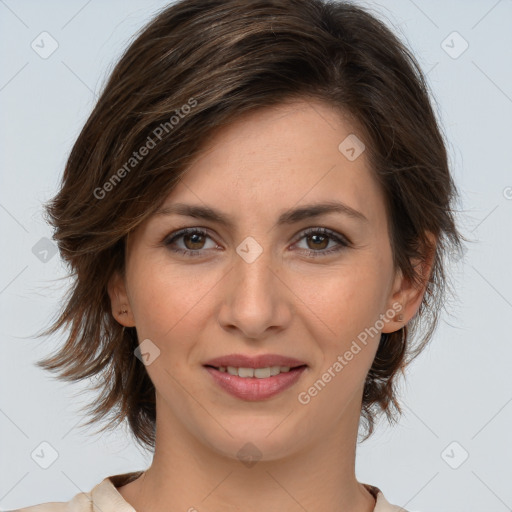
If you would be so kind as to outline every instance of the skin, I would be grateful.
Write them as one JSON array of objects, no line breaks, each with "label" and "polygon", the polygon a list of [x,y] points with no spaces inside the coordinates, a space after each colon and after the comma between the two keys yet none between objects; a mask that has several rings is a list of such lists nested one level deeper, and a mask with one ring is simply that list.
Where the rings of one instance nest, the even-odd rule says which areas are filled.
[{"label": "skin", "polygon": [[[371,512],[376,501],[355,476],[355,452],[364,381],[378,348],[379,336],[370,337],[348,364],[306,405],[298,401],[298,394],[309,389],[366,328],[399,303],[404,318],[387,320],[381,332],[397,331],[417,313],[426,287],[418,288],[394,270],[383,195],[368,165],[365,152],[351,162],[337,149],[341,141],[358,130],[329,105],[304,99],[250,113],[218,131],[165,201],[166,206],[178,202],[213,207],[233,217],[234,227],[228,228],[209,220],[174,215],[153,215],[128,236],[125,275],[113,274],[109,287],[113,314],[124,326],[136,326],[139,340],[150,339],[161,352],[146,368],[156,390],[157,434],[153,463],[143,476],[117,490],[136,510],[153,511],[243,511],[291,512],[342,511]],[[230,395],[217,386],[202,365],[211,358],[232,353],[258,354],[275,353],[302,359],[309,367],[294,386],[270,399],[250,403]],[[336,212],[284,226],[273,226],[283,210],[329,200],[341,201],[365,215],[367,223]],[[179,255],[164,244],[166,237],[185,227],[205,228],[208,237],[181,236],[171,247],[197,251],[197,256]],[[254,238],[264,250],[256,260],[248,264],[235,250],[248,235]],[[237,452],[250,441],[260,451],[261,459],[250,467],[240,462]],[[328,235],[301,235],[306,228],[324,227],[352,242],[345,248]],[[431,260],[422,263],[425,277],[430,273]],[[342,250],[321,256],[336,246]]]}]

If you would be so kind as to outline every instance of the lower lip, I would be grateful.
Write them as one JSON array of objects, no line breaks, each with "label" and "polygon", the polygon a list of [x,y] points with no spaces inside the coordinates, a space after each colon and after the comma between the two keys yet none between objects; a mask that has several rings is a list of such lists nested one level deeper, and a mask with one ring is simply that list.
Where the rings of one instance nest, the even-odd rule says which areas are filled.
[{"label": "lower lip", "polygon": [[220,371],[211,367],[205,367],[218,385],[223,389],[232,395],[243,400],[254,401],[262,400],[270,398],[280,393],[295,384],[301,376],[306,368],[306,366],[301,366],[268,378],[244,378]]}]

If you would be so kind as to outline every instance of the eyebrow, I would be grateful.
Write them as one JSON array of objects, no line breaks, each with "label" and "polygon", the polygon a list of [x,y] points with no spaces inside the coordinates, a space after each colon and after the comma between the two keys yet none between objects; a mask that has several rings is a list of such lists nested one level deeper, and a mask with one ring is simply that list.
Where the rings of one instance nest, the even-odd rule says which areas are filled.
[{"label": "eyebrow", "polygon": [[[276,223],[277,226],[294,224],[308,218],[312,218],[332,213],[339,213],[354,219],[365,222],[369,222],[367,218],[360,212],[339,201],[327,201],[329,202],[316,203],[307,205],[297,208],[288,210],[281,214]],[[154,214],[158,216],[163,215],[171,215],[175,214],[211,221],[222,225],[231,229],[234,225],[234,217],[207,206],[186,204],[182,203],[175,203],[159,208]]]}]

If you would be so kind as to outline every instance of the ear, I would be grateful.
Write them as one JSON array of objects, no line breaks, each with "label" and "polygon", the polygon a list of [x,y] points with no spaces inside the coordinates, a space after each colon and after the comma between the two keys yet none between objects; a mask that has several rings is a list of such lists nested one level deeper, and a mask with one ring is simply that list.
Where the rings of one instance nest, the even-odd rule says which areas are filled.
[{"label": "ear", "polygon": [[120,324],[126,327],[135,327],[135,322],[126,290],[124,279],[120,272],[116,271],[109,280],[108,285],[108,293],[110,298],[113,316]]},{"label": "ear", "polygon": [[403,276],[401,270],[396,274],[391,295],[388,302],[388,311],[396,311],[395,316],[390,321],[386,322],[382,332],[387,333],[395,332],[400,329],[410,321],[416,314],[419,309],[429,282],[436,251],[436,237],[428,231],[426,235],[430,244],[430,248],[425,248],[426,253],[424,259],[420,260],[413,260],[412,263],[420,279],[419,285],[410,279]]}]

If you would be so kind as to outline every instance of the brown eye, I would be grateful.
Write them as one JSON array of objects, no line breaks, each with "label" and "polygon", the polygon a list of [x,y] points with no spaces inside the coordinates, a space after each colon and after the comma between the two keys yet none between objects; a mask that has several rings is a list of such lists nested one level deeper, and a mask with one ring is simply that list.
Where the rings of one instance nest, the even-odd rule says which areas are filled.
[{"label": "brown eye", "polygon": [[316,250],[320,249],[324,249],[328,246],[329,242],[329,237],[324,235],[313,234],[305,238],[313,242],[312,243],[311,245],[308,244],[311,248],[312,249]]},{"label": "brown eye", "polygon": [[[208,247],[205,247],[206,241],[211,238],[206,231],[196,228],[187,228],[172,234],[163,241],[164,245],[174,252],[186,255],[195,256],[199,256],[203,254]],[[216,248],[217,246],[214,242],[210,248]],[[182,241],[182,246],[180,246],[179,241]]]},{"label": "brown eye", "polygon": [[205,239],[204,235],[197,233],[187,234],[182,236],[184,244],[187,249],[193,250],[202,249],[204,244],[204,239]]},{"label": "brown eye", "polygon": [[[342,250],[351,246],[350,242],[345,237],[325,228],[311,228],[302,233],[302,237],[298,240],[306,239],[306,248],[304,249],[307,255],[314,257],[321,256],[326,256]],[[334,246],[328,249],[330,242],[334,242]]]}]

